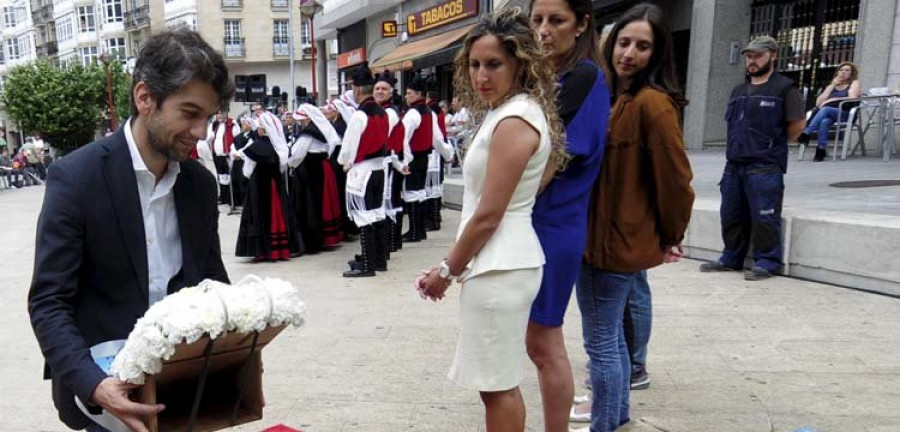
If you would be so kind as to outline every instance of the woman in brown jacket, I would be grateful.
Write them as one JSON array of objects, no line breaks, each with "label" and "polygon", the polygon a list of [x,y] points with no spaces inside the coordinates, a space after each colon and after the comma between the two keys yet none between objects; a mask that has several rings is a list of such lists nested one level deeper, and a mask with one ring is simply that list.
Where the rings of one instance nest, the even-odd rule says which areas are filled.
[{"label": "woman in brown jacket", "polygon": [[603,47],[603,61],[609,76],[615,102],[610,119],[606,153],[600,175],[594,187],[589,216],[588,244],[576,287],[578,302],[582,313],[584,345],[589,356],[592,387],[592,432],[612,431],[629,421],[629,393],[631,366],[623,325],[623,317],[628,297],[640,282],[644,270],[679,259],[682,252],[680,244],[690,217],[694,194],[690,184],[692,173],[684,148],[679,118],[681,108],[686,104],[675,79],[671,37],[660,8],[647,4],[640,4],[627,11],[612,30]]}]

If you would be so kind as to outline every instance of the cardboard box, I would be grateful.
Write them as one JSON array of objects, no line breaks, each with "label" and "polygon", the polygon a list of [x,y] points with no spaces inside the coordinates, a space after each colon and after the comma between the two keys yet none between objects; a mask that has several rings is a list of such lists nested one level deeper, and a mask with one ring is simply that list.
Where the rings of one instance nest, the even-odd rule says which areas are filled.
[{"label": "cardboard box", "polygon": [[[192,344],[177,344],[174,356],[164,363],[161,372],[155,375],[148,375],[139,397],[140,402],[150,404],[162,403],[167,407],[158,415],[144,420],[150,432],[188,431],[201,432],[214,431],[262,419],[262,410],[265,403],[262,386],[262,371],[261,350],[286,327],[280,326],[268,328],[259,334],[255,349],[252,349],[254,333],[245,334],[229,333],[214,340],[208,357],[204,354],[210,341],[209,337],[204,337]],[[204,375],[206,371],[197,417],[192,429],[189,429],[189,422],[199,384]]]}]

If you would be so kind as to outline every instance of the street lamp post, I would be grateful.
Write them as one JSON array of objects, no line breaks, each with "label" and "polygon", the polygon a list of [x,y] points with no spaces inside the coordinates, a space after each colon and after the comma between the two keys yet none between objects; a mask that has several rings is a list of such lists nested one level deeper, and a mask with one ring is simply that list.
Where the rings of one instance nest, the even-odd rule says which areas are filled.
[{"label": "street lamp post", "polygon": [[109,109],[109,127],[110,131],[116,131],[116,117],[112,86],[112,79],[109,65],[112,58],[107,52],[103,52],[99,57],[100,60],[104,65],[107,83],[107,101]]},{"label": "street lamp post", "polygon": [[316,70],[317,52],[315,44],[314,23],[314,15],[324,8],[318,0],[300,0],[300,11],[302,15],[308,15],[310,32],[311,60],[311,74],[312,82],[311,89],[313,96],[317,103],[319,102],[319,97],[316,82]]}]

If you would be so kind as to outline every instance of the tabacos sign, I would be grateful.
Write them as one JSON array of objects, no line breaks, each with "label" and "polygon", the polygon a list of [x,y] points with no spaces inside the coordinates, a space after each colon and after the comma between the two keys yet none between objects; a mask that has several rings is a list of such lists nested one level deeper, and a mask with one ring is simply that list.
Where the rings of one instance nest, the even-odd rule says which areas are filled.
[{"label": "tabacos sign", "polygon": [[408,34],[413,35],[464,19],[478,14],[478,0],[451,0],[433,7],[408,15],[406,21]]}]

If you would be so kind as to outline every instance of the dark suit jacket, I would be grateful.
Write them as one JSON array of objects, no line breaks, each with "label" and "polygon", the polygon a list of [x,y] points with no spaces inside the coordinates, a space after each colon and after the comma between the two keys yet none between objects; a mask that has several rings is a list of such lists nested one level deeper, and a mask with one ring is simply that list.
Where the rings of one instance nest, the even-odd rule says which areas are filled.
[{"label": "dark suit jacket", "polygon": [[[28,301],[31,322],[45,360],[45,379],[52,379],[53,399],[61,420],[71,428],[82,429],[90,422],[75,405],[73,394],[87,404],[95,388],[106,376],[91,358],[89,347],[105,341],[126,339],[138,318],[142,317],[148,306],[148,264],[143,221],[136,178],[123,129],[119,129],[115,134],[85,146],[56,161],[49,171],[42,211],[38,220],[33,278]],[[169,282],[169,293],[209,278],[227,282],[228,277],[221,259],[216,198],[216,182],[211,173],[194,160],[181,162],[181,170],[173,189],[183,253],[183,269]]]}]

